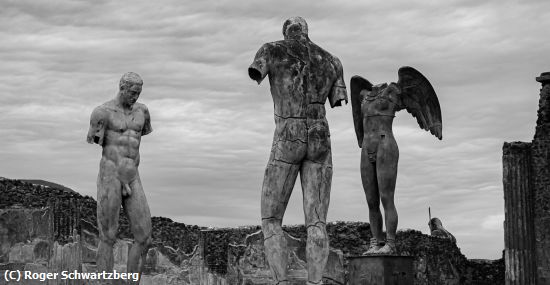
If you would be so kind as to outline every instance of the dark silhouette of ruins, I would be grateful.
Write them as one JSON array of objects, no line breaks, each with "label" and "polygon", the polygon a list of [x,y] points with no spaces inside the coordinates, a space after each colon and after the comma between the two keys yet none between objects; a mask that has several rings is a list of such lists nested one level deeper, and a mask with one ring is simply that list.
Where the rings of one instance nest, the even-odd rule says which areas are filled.
[{"label": "dark silhouette of ruins", "polygon": [[505,142],[503,148],[503,175],[505,210],[505,220],[504,224],[505,234],[505,261],[506,271],[505,276],[506,284],[520,284],[524,285],[535,284],[550,284],[550,72],[545,72],[535,79],[543,85],[540,92],[538,115],[535,134],[532,142]]}]

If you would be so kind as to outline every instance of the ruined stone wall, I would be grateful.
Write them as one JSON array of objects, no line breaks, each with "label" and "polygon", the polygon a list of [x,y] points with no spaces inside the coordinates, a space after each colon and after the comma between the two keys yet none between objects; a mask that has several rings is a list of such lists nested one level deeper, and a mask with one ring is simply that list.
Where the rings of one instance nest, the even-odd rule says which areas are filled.
[{"label": "ruined stone wall", "polygon": [[[415,256],[414,267],[416,272],[415,284],[467,284],[488,285],[504,283],[504,260],[500,259],[495,261],[469,260],[462,254],[456,244],[446,239],[429,236],[413,230],[398,231],[397,238],[397,249],[403,254]],[[250,276],[252,271],[260,275],[253,282],[261,282],[262,278],[266,278],[265,258],[262,244],[258,242],[250,242],[251,236],[260,229],[260,226],[214,230],[208,231],[210,247],[205,253],[205,258],[210,260],[204,263],[211,271],[222,273],[216,269],[222,264],[226,264],[230,272],[227,278],[235,278],[234,273],[240,270],[241,275]],[[347,264],[347,257],[361,254],[367,250],[370,237],[369,223],[355,222],[332,222],[327,224],[327,229],[330,239],[330,247],[343,252],[344,281],[348,279]],[[306,241],[307,233],[303,225],[284,227],[285,232],[300,241]],[[333,284],[341,284],[335,281],[324,280]],[[245,254],[249,255],[244,258],[240,255]]]},{"label": "ruined stone wall", "polygon": [[[48,207],[52,208],[54,212],[53,221],[55,240],[62,244],[70,241],[74,227],[81,235],[81,230],[80,219],[84,219],[90,224],[97,225],[96,208],[96,201],[91,197],[87,196],[83,196],[75,192],[65,190],[51,187],[46,187],[16,180],[6,179],[0,179],[0,192],[2,196],[0,200],[0,209],[16,206],[20,206],[24,208],[39,208]],[[160,217],[152,217],[152,221],[153,243],[165,245],[186,253],[191,253],[199,241],[201,227],[194,225],[188,226],[182,223],[177,223],[168,218]],[[120,239],[129,238],[133,238],[127,217],[121,210],[119,220],[119,227],[117,237]]]},{"label": "ruined stone wall", "polygon": [[[209,280],[207,284],[223,284],[231,275],[230,270],[246,268],[236,259],[230,259],[236,255],[234,250],[254,251],[251,246],[261,248],[261,242],[246,245],[247,236],[261,230],[258,226],[209,230],[196,226],[185,225],[162,217],[153,217],[153,248],[150,252],[151,261],[147,267],[146,284],[166,283],[171,284],[193,284],[197,280]],[[397,246],[402,253],[416,256],[415,263],[417,274],[415,284],[471,284],[502,284],[504,279],[503,262],[470,262],[460,253],[460,249],[453,243],[447,240],[422,234],[420,231],[398,231]],[[94,270],[90,266],[95,260],[95,252],[97,245],[97,233],[95,215],[95,201],[89,197],[84,197],[76,193],[66,193],[57,189],[46,188],[12,180],[0,180],[0,189],[5,198],[1,200],[0,209],[15,204],[27,206],[44,206],[49,198],[66,199],[76,201],[82,205],[80,217],[86,217],[85,222],[80,222],[79,243],[81,248],[80,257],[83,265],[82,270]],[[370,228],[368,223],[356,222],[332,222],[327,224],[327,231],[329,235],[331,248],[342,251],[345,281],[347,262],[345,257],[360,254],[367,250],[370,237]],[[304,225],[283,227],[285,231],[302,243],[308,238]],[[120,241],[132,237],[126,220],[123,215],[118,236]],[[263,258],[263,250],[256,249],[256,253],[246,257],[246,261],[257,260],[260,268],[266,264],[260,262]],[[76,243],[73,237],[63,237],[61,241],[56,241],[60,247]],[[299,252],[295,261],[297,275],[301,274]],[[336,270],[326,276],[337,276],[337,261],[328,267]],[[60,202],[62,209],[67,205]],[[67,212],[58,211],[61,215]],[[175,278],[182,275],[186,278]],[[263,272],[269,272],[263,267]]]},{"label": "ruined stone wall", "polygon": [[542,85],[540,92],[538,115],[536,129],[533,140],[530,144],[521,142],[505,143],[503,150],[503,158],[505,206],[505,232],[506,284],[550,284],[550,71],[542,74],[537,79]]},{"label": "ruined stone wall", "polygon": [[96,222],[96,203],[94,199],[87,196],[83,196],[78,193],[61,189],[35,185],[17,180],[2,179],[0,182],[0,190],[2,197],[0,201],[0,209],[16,206],[30,209],[37,208],[50,208],[52,211],[53,238],[60,243],[64,243],[69,242],[74,230],[80,231],[79,224],[81,218],[91,221]]},{"label": "ruined stone wall", "polygon": [[535,135],[532,144],[532,152],[534,187],[533,186],[534,214],[534,222],[536,245],[535,243],[537,272],[537,284],[550,284],[550,74],[542,74],[537,80],[543,84],[540,95],[537,125]]}]

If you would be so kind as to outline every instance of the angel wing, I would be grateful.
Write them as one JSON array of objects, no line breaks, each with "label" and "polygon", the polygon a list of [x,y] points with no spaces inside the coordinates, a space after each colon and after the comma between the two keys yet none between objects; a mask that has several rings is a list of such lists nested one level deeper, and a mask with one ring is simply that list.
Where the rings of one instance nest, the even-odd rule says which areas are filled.
[{"label": "angel wing", "polygon": [[442,138],[442,121],[440,105],[436,94],[430,82],[418,71],[411,67],[406,66],[400,68],[398,71],[398,75],[399,79],[397,84],[401,90],[401,99],[406,110],[416,118],[420,128],[428,131],[441,140]]},{"label": "angel wing", "polygon": [[360,76],[356,75],[350,79],[351,95],[352,113],[353,115],[354,125],[359,147],[360,147],[361,149],[364,135],[363,124],[363,117],[361,113],[361,104],[363,100],[363,96],[361,94],[362,90],[372,91],[372,84],[367,80]]}]

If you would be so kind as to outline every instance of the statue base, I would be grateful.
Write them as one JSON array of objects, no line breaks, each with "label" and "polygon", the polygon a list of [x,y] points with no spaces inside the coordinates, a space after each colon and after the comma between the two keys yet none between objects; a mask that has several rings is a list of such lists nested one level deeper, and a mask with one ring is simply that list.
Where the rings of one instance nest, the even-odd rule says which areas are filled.
[{"label": "statue base", "polygon": [[410,256],[384,255],[370,255],[368,256],[351,256],[349,259],[349,284],[358,285],[365,285],[369,284],[378,285],[413,285],[414,276],[413,263],[414,257]]}]

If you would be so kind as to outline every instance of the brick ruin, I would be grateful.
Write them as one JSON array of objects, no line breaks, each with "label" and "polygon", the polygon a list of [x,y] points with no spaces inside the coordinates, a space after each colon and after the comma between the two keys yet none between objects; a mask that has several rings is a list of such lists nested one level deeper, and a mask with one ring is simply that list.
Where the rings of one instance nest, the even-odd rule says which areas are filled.
[{"label": "brick ruin", "polygon": [[503,148],[503,185],[505,205],[505,280],[506,284],[550,284],[550,72],[545,72],[535,79],[543,85],[540,92],[538,115],[535,134],[532,142],[505,142]]},{"label": "brick ruin", "polygon": [[[147,277],[154,285],[158,280],[170,279],[170,272],[176,271],[186,276],[186,280],[174,284],[198,284],[192,280],[227,280],[229,285],[235,280],[243,280],[257,273],[262,276],[268,271],[264,260],[259,226],[218,229],[212,229],[175,222],[165,217],[153,217],[153,248],[148,256]],[[84,197],[77,193],[30,184],[16,180],[0,179],[0,189],[4,197],[0,201],[0,230],[10,218],[6,215],[15,205],[19,212],[34,208],[48,208],[51,213],[49,220],[51,234],[39,237],[41,246],[45,239],[53,250],[53,242],[65,251],[72,252],[74,245],[80,242],[82,271],[94,262],[94,253],[85,249],[91,244],[98,241],[94,228],[96,221],[95,213],[96,203],[92,197]],[[418,231],[398,231],[397,244],[399,252],[415,256],[416,273],[415,284],[502,284],[504,279],[504,263],[502,259],[493,261],[481,260],[468,260],[460,251],[456,244],[446,239],[425,235]],[[342,253],[344,272],[337,272],[341,266],[337,264],[329,267],[337,270],[329,273],[341,280],[347,278],[347,257],[360,254],[367,250],[370,233],[369,224],[360,222],[332,222],[327,225],[331,248]],[[121,213],[118,237],[121,252],[128,248],[127,239],[132,237],[126,217]],[[307,236],[305,226],[285,226],[285,231],[297,240],[303,242]],[[10,241],[12,248],[37,248],[38,241],[27,245],[25,241],[34,238],[22,237]],[[0,253],[0,273],[4,267],[11,264],[8,252]],[[296,251],[298,259],[295,264],[300,267],[300,251]],[[70,262],[57,260],[53,263],[65,264]],[[30,259],[16,256],[19,261]],[[74,233],[78,233],[80,237],[76,240]],[[340,282],[334,281],[333,284],[347,284]],[[22,223],[8,223],[13,225]]]}]

